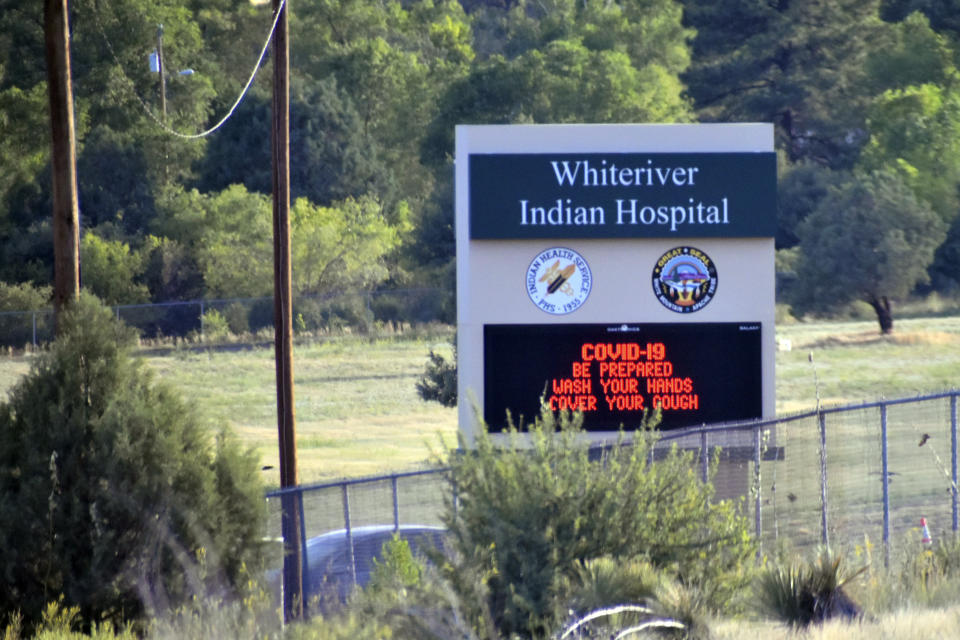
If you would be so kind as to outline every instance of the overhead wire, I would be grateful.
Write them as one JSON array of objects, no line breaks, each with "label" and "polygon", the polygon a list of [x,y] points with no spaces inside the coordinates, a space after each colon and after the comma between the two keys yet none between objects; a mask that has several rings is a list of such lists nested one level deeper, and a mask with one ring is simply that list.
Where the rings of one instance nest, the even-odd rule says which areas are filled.
[{"label": "overhead wire", "polygon": [[94,0],[94,19],[112,57],[120,69],[121,73],[130,85],[130,90],[150,118],[166,133],[184,139],[197,139],[209,136],[220,128],[234,113],[248,92],[262,63],[279,21],[280,16],[285,8],[286,0],[281,0],[275,12],[270,30],[254,66],[245,85],[232,105],[224,116],[215,124],[206,130],[195,134],[186,134],[176,131],[160,119],[147,104],[137,91],[135,83],[127,74],[111,43],[101,22],[96,0]]}]

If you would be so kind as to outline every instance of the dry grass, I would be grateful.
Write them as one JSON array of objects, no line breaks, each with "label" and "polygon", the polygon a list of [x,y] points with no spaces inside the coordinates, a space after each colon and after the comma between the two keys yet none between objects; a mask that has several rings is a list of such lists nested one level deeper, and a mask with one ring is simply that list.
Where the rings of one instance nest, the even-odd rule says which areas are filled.
[{"label": "dry grass", "polygon": [[8,390],[12,388],[21,377],[29,371],[31,361],[33,357],[22,355],[4,355],[0,357],[0,402],[6,399]]},{"label": "dry grass", "polygon": [[827,640],[954,640],[960,637],[960,604],[944,609],[909,609],[882,615],[875,619],[851,622],[833,621],[798,632],[772,622],[720,621],[713,627],[714,637],[718,640]]},{"label": "dry grass", "polygon": [[797,347],[810,350],[819,350],[840,347],[860,346],[859,347],[882,344],[891,345],[929,346],[955,346],[960,345],[960,334],[939,331],[921,332],[915,331],[911,332],[896,333],[885,336],[876,332],[856,332],[827,336],[813,340],[808,343],[801,342]]},{"label": "dry grass", "polygon": [[818,393],[822,405],[837,405],[888,398],[905,397],[957,388],[960,381],[960,317],[906,319],[897,321],[893,335],[883,336],[874,321],[795,323],[778,327],[777,335],[780,343],[789,343],[791,349],[778,351],[776,358],[777,393],[777,414],[782,415],[815,408]]}]

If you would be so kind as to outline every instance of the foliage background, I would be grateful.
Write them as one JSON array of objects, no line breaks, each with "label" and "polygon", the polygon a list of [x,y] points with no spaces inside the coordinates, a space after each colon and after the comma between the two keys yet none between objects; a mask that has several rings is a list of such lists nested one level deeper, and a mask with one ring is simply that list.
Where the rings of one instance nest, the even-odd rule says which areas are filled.
[{"label": "foliage background", "polygon": [[[422,0],[407,3],[360,0],[323,1],[291,4],[292,82],[292,191],[297,203],[294,277],[297,294],[390,287],[440,287],[452,300],[453,240],[452,181],[453,126],[462,123],[669,122],[773,122],[782,183],[777,248],[820,262],[814,243],[800,243],[800,225],[826,202],[852,216],[860,204],[830,196],[830,189],[868,189],[872,174],[891,173],[912,193],[918,208],[935,212],[943,225],[930,225],[925,247],[855,297],[901,300],[909,293],[953,295],[960,289],[958,186],[960,178],[957,26],[942,2],[879,0],[821,3],[667,0],[576,1]],[[232,117],[212,136],[193,140],[168,134],[158,123],[191,135],[220,120],[246,81],[272,20],[268,3],[177,0],[73,0],[70,8],[85,286],[112,303],[254,296],[269,289],[269,131],[272,70],[264,67]],[[46,96],[41,7],[0,0],[0,282],[49,287],[52,275],[49,146],[46,136]],[[802,270],[786,272],[781,301],[809,313],[841,313],[851,301],[818,290],[823,278]],[[163,24],[168,113],[160,114],[159,81],[145,63]],[[860,240],[870,249],[889,241],[871,238]]]}]

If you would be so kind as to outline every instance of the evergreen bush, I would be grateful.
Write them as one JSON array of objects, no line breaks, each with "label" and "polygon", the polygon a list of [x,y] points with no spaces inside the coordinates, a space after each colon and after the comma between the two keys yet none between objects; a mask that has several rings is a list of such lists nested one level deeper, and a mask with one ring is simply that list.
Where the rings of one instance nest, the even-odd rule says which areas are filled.
[{"label": "evergreen bush", "polygon": [[45,604],[63,595],[65,607],[77,607],[86,623],[132,621],[173,608],[195,596],[227,596],[252,575],[259,575],[264,512],[256,459],[224,431],[215,437],[198,414],[168,387],[158,383],[130,354],[134,334],[93,298],[84,294],[61,317],[61,334],[0,406],[0,572],[5,588],[0,591],[0,619],[19,610],[28,628],[40,621]]},{"label": "evergreen bush", "polygon": [[454,341],[452,356],[449,360],[432,349],[430,350],[424,372],[416,382],[415,386],[419,396],[426,401],[435,401],[445,407],[456,407],[458,400],[457,377],[457,356],[456,345]]}]

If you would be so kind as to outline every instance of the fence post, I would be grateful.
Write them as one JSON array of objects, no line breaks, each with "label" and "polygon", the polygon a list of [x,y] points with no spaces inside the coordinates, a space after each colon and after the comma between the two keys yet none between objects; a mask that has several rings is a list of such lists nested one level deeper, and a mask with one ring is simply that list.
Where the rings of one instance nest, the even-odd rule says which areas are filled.
[{"label": "fence post", "polygon": [[759,561],[762,556],[762,498],[761,494],[762,490],[761,475],[761,430],[759,425],[754,427],[754,455],[755,473],[754,477],[755,493],[755,534],[758,542],[757,553],[757,558]]},{"label": "fence post", "polygon": [[705,429],[701,428],[700,434],[701,462],[701,471],[702,481],[705,485],[709,479],[709,453],[707,447],[707,434]]},{"label": "fence post", "polygon": [[829,549],[828,520],[827,471],[826,436],[825,417],[823,413],[818,413],[820,437],[820,463],[821,467],[820,471],[821,491],[821,538],[822,544]]},{"label": "fence post", "polygon": [[885,566],[889,567],[890,561],[890,507],[889,484],[888,451],[888,432],[887,409],[886,404],[880,404],[881,420],[881,466],[883,513],[883,532],[882,536],[884,547],[884,556]]},{"label": "fence post", "polygon": [[453,515],[455,521],[459,514],[459,496],[457,484],[455,479],[451,479],[452,501],[453,511]]},{"label": "fence post", "polygon": [[357,580],[355,554],[351,525],[349,500],[348,489],[348,483],[345,482],[341,485],[342,489],[342,494],[348,557],[349,562],[352,587],[357,586]]},{"label": "fence post", "polygon": [[955,391],[951,396],[950,402],[951,410],[951,475],[952,529],[955,533],[958,531],[958,417],[957,394]]},{"label": "fence post", "polygon": [[32,322],[33,346],[36,347],[37,345],[37,323],[36,310],[32,314]]},{"label": "fence post", "polygon": [[202,299],[199,303],[200,307],[200,334],[201,342],[205,341],[204,324],[204,303]]},{"label": "fence post", "polygon": [[393,475],[391,478],[392,489],[393,505],[394,530],[398,532],[400,523],[399,516],[399,503],[398,480],[397,476]]},{"label": "fence post", "polygon": [[297,494],[299,502],[299,511],[298,516],[300,520],[301,565],[302,573],[301,581],[303,586],[303,592],[306,593],[307,585],[309,585],[309,560],[307,552],[307,541],[305,523],[304,494],[303,489],[298,487]]}]

